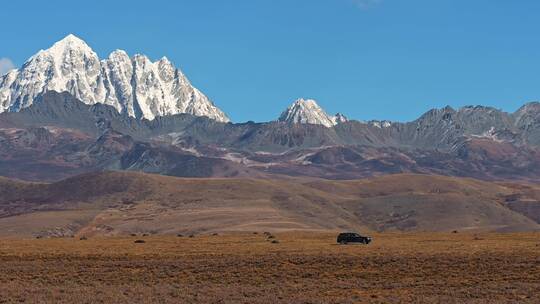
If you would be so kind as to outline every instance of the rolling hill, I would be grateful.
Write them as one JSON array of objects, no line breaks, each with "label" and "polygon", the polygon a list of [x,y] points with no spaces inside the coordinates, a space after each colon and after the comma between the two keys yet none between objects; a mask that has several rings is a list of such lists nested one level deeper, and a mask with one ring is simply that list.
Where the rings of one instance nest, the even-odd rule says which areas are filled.
[{"label": "rolling hill", "polygon": [[528,184],[494,183],[471,179],[428,175],[402,174],[359,180],[338,181],[298,178],[275,179],[231,178],[209,178],[203,179],[181,178],[130,172],[102,172],[81,175],[52,183],[32,183],[0,178],[0,236],[5,237],[122,235],[134,233],[162,234],[223,232],[230,231],[345,230],[378,231],[539,231],[538,210],[540,203],[540,187]]}]

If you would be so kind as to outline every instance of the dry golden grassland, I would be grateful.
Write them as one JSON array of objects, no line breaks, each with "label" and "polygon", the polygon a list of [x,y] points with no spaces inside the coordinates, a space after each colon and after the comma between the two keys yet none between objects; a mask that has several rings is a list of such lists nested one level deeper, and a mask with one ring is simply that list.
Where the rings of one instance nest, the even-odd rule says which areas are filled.
[{"label": "dry golden grassland", "polygon": [[[296,233],[277,234],[273,240],[263,233],[196,236],[192,238],[184,237],[161,236],[110,238],[91,238],[85,241],[73,238],[21,240],[0,239],[0,303],[344,303],[540,303],[540,233],[506,234],[436,234],[432,233],[402,234],[376,234],[371,245],[335,245],[335,233]],[[142,238],[146,243],[138,244],[133,242]]]}]

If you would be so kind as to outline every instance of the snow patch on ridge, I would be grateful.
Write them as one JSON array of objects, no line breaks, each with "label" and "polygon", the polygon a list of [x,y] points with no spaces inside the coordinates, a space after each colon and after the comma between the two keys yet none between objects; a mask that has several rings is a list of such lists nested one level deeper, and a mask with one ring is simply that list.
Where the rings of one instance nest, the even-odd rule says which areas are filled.
[{"label": "snow patch on ridge", "polygon": [[497,142],[501,143],[505,141],[497,137],[497,130],[496,132],[495,127],[492,126],[489,130],[484,132],[481,134],[471,134],[470,137],[484,139],[488,139]]}]

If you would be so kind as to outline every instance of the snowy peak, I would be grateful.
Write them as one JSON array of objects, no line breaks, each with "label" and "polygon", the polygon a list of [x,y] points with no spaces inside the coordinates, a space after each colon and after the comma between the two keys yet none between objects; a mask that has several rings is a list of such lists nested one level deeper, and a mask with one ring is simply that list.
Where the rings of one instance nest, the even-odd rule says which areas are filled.
[{"label": "snowy peak", "polygon": [[[97,55],[85,42],[74,35],[70,34],[63,39],[57,42],[50,48],[46,50],[42,50],[28,60],[27,63],[40,63],[42,60],[55,65],[56,71],[65,75],[76,72],[79,72],[86,68],[96,68],[96,65],[99,65],[99,59]],[[87,64],[91,66],[83,66]]]},{"label": "snowy peak", "polygon": [[60,64],[62,61],[67,60],[78,57],[98,57],[96,53],[81,39],[77,37],[70,33],[68,36],[57,42],[52,45],[49,49],[45,50],[41,50],[35,55],[30,58],[26,63],[34,61],[39,57],[44,58],[49,58]]},{"label": "snowy peak", "polygon": [[72,34],[69,34],[61,40],[53,44],[53,46],[47,51],[51,52],[67,50],[79,50],[83,51],[92,52],[93,54],[93,50],[86,44],[86,42]]},{"label": "snowy peak", "polygon": [[30,106],[35,98],[46,91],[70,92],[79,99],[91,104],[99,102],[99,92],[100,88],[98,80],[101,68],[98,56],[85,42],[73,35],[69,35],[56,43],[50,49],[40,51],[25,62],[21,69],[13,71],[10,77],[0,77],[0,112],[7,111],[18,111],[23,108]]},{"label": "snowy peak", "polygon": [[298,99],[283,112],[279,118],[278,121],[290,123],[295,124],[311,124],[322,125],[328,127],[332,127],[336,125],[337,121],[336,117],[329,116],[317,103],[315,100],[309,99]]},{"label": "snowy peak", "polygon": [[21,69],[0,77],[0,112],[9,111],[15,112],[31,105],[37,97],[48,91],[68,92],[87,104],[103,103],[115,107],[118,111],[134,117],[152,120],[159,116],[171,115],[185,113],[197,116],[205,116],[223,122],[228,122],[229,118],[219,109],[201,92],[191,85],[186,76],[165,57],[155,62],[143,55],[135,55],[131,59],[125,51],[117,50],[111,53],[106,59],[100,60],[96,53],[81,39],[70,34],[46,50],[42,50],[28,60]]}]

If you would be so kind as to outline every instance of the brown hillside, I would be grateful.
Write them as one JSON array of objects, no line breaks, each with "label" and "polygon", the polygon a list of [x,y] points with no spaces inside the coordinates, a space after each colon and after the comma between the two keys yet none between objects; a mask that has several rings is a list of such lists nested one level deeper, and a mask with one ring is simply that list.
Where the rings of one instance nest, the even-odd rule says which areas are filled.
[{"label": "brown hillside", "polygon": [[134,233],[170,234],[181,233],[199,233],[219,231],[347,230],[404,231],[448,231],[452,230],[475,231],[521,231],[538,230],[540,226],[535,220],[535,214],[528,214],[527,208],[517,208],[525,201],[534,204],[540,201],[539,190],[532,184],[498,184],[463,178],[421,175],[393,175],[363,180],[339,181],[295,179],[283,180],[251,179],[188,179],[128,172],[103,172],[83,175],[50,184],[39,184],[0,179],[0,236],[37,236],[112,235]]}]

